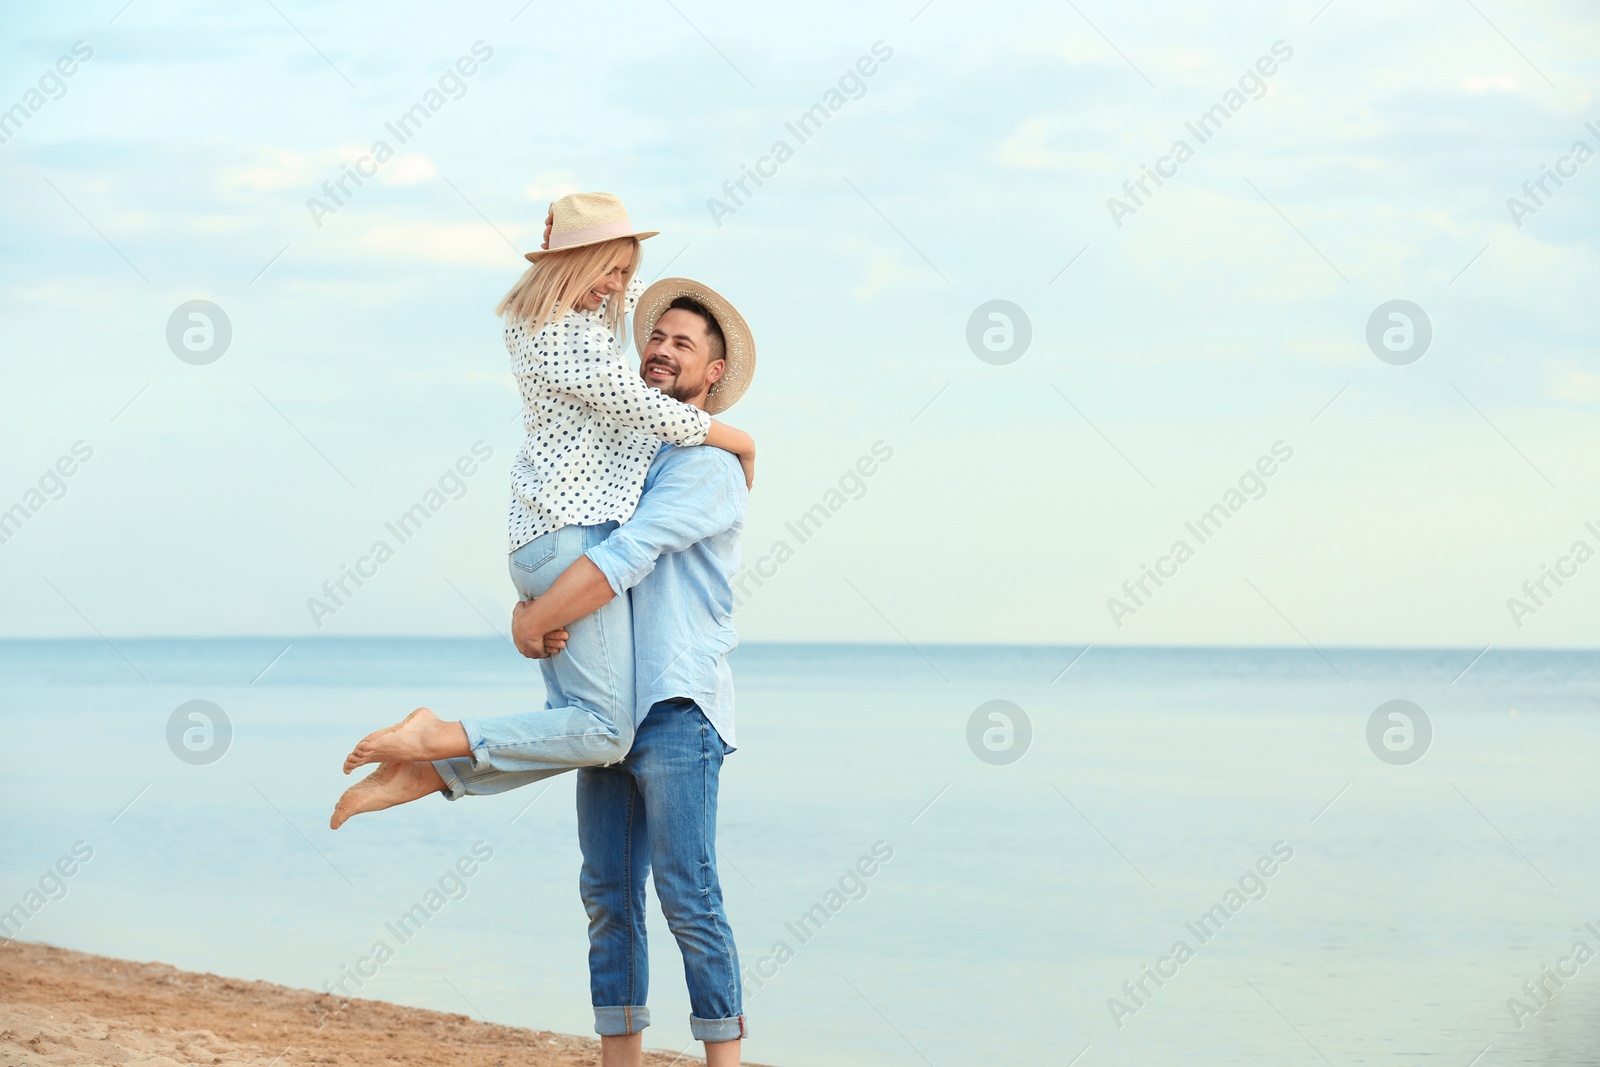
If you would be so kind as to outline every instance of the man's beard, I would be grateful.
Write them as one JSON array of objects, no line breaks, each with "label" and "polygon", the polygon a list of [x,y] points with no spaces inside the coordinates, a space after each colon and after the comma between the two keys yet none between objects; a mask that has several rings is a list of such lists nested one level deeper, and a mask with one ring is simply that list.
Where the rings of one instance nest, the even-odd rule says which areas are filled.
[{"label": "man's beard", "polygon": [[703,379],[698,385],[690,386],[684,385],[681,380],[675,380],[670,387],[662,390],[666,395],[682,402],[690,402],[703,394],[706,390],[706,384]]},{"label": "man's beard", "polygon": [[707,384],[703,378],[697,383],[686,384],[681,375],[674,378],[672,382],[664,386],[654,386],[666,395],[681,402],[690,402],[704,393],[707,388]]}]

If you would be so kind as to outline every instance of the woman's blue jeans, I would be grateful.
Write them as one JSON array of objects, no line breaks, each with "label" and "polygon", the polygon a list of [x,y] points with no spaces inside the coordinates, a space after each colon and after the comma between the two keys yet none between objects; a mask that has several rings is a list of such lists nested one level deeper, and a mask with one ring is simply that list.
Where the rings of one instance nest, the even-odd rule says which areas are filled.
[{"label": "woman's blue jeans", "polygon": [[[539,661],[548,694],[543,708],[493,717],[462,719],[471,755],[433,762],[454,801],[462,796],[500,793],[571,769],[615,763],[627,754],[634,741],[635,683],[630,598],[624,594],[567,627],[570,639],[563,653]],[[617,528],[615,521],[593,526],[567,526],[529,542],[510,555],[510,574],[522,600],[542,596],[564,570]]]},{"label": "woman's blue jeans", "polygon": [[696,703],[686,698],[655,703],[641,724],[626,762],[580,770],[577,787],[578,827],[583,859],[580,887],[589,920],[591,992],[598,1034],[605,1036],[636,1034],[649,1024],[644,880],[653,870],[657,897],[682,955],[691,1008],[691,1032],[697,1041],[719,1042],[746,1037],[737,952],[725,913],[716,862],[715,835],[719,773],[727,748]]}]

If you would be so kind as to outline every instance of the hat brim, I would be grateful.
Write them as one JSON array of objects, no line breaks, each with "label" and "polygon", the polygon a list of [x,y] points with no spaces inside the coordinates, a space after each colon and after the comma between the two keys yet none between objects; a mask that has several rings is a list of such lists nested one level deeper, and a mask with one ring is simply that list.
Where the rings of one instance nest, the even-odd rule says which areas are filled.
[{"label": "hat brim", "polygon": [[617,237],[601,238],[551,249],[543,249],[525,253],[525,259],[531,262],[536,262],[541,258],[556,252],[563,252],[616,240],[629,236],[639,240],[643,240],[658,235],[661,231],[645,231],[628,235],[621,235]]},{"label": "hat brim", "polygon": [[713,385],[707,398],[706,411],[714,416],[728,409],[741,398],[753,378],[756,365],[756,350],[752,331],[744,318],[725,297],[710,287],[688,278],[674,277],[659,280],[648,287],[640,297],[635,310],[633,324],[635,347],[641,358],[658,319],[678,296],[689,296],[703,304],[715,318],[723,333],[725,344],[725,370],[721,379]]}]

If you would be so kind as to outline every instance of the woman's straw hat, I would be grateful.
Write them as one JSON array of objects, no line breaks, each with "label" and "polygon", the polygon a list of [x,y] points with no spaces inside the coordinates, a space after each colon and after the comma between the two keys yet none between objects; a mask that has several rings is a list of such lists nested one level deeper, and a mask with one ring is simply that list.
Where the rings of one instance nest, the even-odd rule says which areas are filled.
[{"label": "woman's straw hat", "polygon": [[533,263],[547,254],[631,236],[641,240],[657,235],[660,231],[635,231],[620,199],[614,194],[601,192],[572,193],[554,202],[551,209],[553,218],[548,248],[526,253],[525,258]]},{"label": "woman's straw hat", "polygon": [[738,401],[750,384],[756,367],[756,351],[752,333],[745,319],[723,296],[704,284],[687,278],[673,277],[659,280],[647,288],[639,299],[634,316],[634,337],[636,349],[641,359],[657,320],[679,296],[691,297],[706,307],[722,330],[725,343],[725,370],[721,379],[712,386],[707,399],[706,410],[713,415],[721,413]]}]

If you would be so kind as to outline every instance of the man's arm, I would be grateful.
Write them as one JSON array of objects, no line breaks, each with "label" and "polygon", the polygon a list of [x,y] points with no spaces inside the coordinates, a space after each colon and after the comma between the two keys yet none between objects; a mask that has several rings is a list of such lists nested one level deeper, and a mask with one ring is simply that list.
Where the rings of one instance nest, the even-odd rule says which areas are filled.
[{"label": "man's arm", "polygon": [[544,658],[558,649],[550,645],[565,645],[565,637],[550,641],[546,640],[553,632],[562,631],[573,622],[599,609],[616,596],[604,573],[585,555],[575,561],[556,580],[546,594],[533,600],[519,602],[513,611],[512,634],[517,649],[528,658]]},{"label": "man's arm", "polygon": [[652,571],[661,555],[683,550],[705,538],[727,530],[741,519],[745,492],[740,473],[727,454],[715,449],[686,449],[665,466],[644,493],[632,517],[562,573],[543,597],[518,604],[513,617],[513,639],[521,653],[536,659],[546,652],[545,636],[594,611],[637,584]]}]

